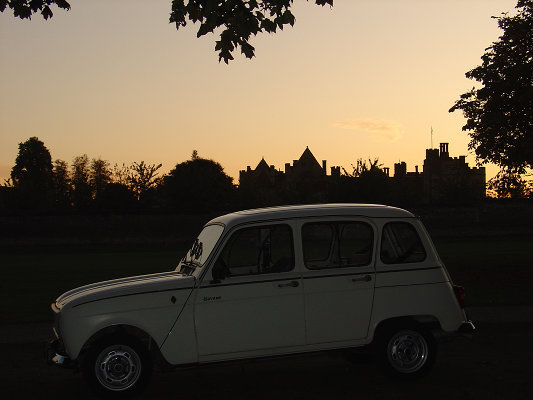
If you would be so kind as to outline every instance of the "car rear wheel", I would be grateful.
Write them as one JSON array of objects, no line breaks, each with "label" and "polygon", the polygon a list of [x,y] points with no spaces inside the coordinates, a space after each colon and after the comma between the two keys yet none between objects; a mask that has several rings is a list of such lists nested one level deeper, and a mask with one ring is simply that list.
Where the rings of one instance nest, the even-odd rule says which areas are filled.
[{"label": "car rear wheel", "polygon": [[389,330],[384,336],[380,344],[381,357],[381,362],[386,372],[392,375],[403,378],[414,378],[423,375],[429,371],[434,364],[436,353],[436,344],[432,335],[421,327],[414,326]]}]

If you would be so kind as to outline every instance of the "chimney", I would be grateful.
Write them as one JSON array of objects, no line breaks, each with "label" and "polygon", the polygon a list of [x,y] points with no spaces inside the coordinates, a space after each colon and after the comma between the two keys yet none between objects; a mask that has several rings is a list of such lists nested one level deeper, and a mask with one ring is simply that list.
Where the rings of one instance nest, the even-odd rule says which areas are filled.
[{"label": "chimney", "polygon": [[440,143],[440,156],[443,157],[447,157],[448,155],[448,143]]},{"label": "chimney", "polygon": [[384,172],[387,176],[388,178],[390,171],[389,167],[384,167],[383,170]]},{"label": "chimney", "polygon": [[395,163],[394,166],[394,177],[402,177],[406,175],[406,171],[407,169],[406,164],[405,162],[401,162],[399,163]]},{"label": "chimney", "polygon": [[327,160],[322,160],[322,168],[325,175],[327,172]]}]

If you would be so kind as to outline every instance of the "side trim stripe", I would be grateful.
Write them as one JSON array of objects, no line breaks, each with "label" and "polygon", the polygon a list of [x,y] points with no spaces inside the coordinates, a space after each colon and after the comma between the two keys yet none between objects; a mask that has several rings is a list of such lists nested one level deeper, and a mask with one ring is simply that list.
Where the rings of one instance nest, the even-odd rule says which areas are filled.
[{"label": "side trim stripe", "polygon": [[[419,268],[413,268],[397,270],[372,271],[362,272],[357,272],[337,274],[331,274],[311,276],[305,276],[301,279],[306,280],[322,278],[338,277],[349,276],[368,275],[377,274],[396,273],[403,272],[415,271],[436,270],[442,268],[438,266],[433,267]],[[226,283],[210,284],[205,284],[200,286],[199,289],[206,288],[233,286],[250,284],[254,284],[276,282],[281,281],[296,280],[301,278],[299,277],[283,277],[285,278],[268,279],[255,281],[245,282]]]},{"label": "side trim stripe", "polygon": [[190,289],[188,290],[193,289],[193,286],[190,287],[160,290],[149,291],[134,293],[125,294],[106,297],[87,301],[73,306],[73,308],[79,307],[79,306],[99,301],[111,299],[125,297],[140,295],[155,293],[159,293],[184,290]]}]

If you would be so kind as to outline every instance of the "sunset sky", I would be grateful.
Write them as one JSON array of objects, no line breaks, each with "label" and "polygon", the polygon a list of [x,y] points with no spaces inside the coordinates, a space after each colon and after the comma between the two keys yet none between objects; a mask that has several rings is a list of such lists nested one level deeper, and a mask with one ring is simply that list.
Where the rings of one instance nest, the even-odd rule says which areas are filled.
[{"label": "sunset sky", "polygon": [[[297,159],[308,145],[318,160],[347,168],[359,158],[376,158],[391,169],[398,160],[406,161],[409,172],[422,165],[433,127],[433,146],[449,141],[451,156],[468,155],[468,137],[461,129],[465,122],[461,112],[447,113],[457,98],[475,84],[464,77],[465,72],[478,65],[485,49],[502,34],[492,16],[508,11],[513,12],[517,0],[334,0],[334,8],[315,6],[312,1],[295,0],[296,25],[274,35],[263,34],[251,39],[257,54],[252,61],[237,53],[230,64],[219,63],[214,48],[216,34],[196,39],[197,24],[178,31],[168,22],[171,0],[71,0],[71,11],[56,10],[53,18],[46,22],[37,14],[31,21],[15,19],[9,9],[0,15],[0,180],[8,177],[18,151],[18,144],[35,135],[44,142],[54,158],[69,161],[85,152],[90,158],[103,158],[113,164],[140,161],[163,164],[162,172],[168,172],[177,163],[189,159],[194,148],[201,157],[216,159],[238,183],[238,170],[255,165],[262,159],[282,170],[285,163]],[[466,159],[474,166],[475,158],[470,154]],[[497,170],[488,167],[489,178]]]}]

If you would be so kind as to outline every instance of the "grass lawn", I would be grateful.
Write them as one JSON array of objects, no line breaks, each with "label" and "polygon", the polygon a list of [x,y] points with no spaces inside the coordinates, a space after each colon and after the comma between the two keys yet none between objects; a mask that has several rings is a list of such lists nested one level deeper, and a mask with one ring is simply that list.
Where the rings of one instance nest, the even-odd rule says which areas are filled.
[{"label": "grass lawn", "polygon": [[504,305],[533,304],[533,263],[532,258],[533,236],[488,236],[486,237],[442,238],[434,238],[434,243],[454,282],[465,287],[467,299],[467,305]]},{"label": "grass lawn", "polygon": [[[189,242],[174,247],[134,246],[100,246],[24,248],[2,248],[0,254],[0,262],[2,277],[0,284],[0,305],[2,313],[2,323],[8,323],[50,320],[52,316],[49,306],[58,295],[72,288],[93,282],[120,277],[172,270],[188,248]],[[533,243],[533,237],[510,237],[498,237],[436,238],[435,244],[455,283],[462,285],[466,288],[468,305],[498,305],[533,304],[533,265],[530,254]]]},{"label": "grass lawn", "polygon": [[73,288],[93,282],[127,276],[153,273],[173,270],[188,248],[187,243],[175,247],[112,246],[84,247],[8,248],[2,249],[0,256],[2,279],[0,283],[0,305],[2,312],[2,323],[41,321],[51,319],[50,304],[62,293]]}]

